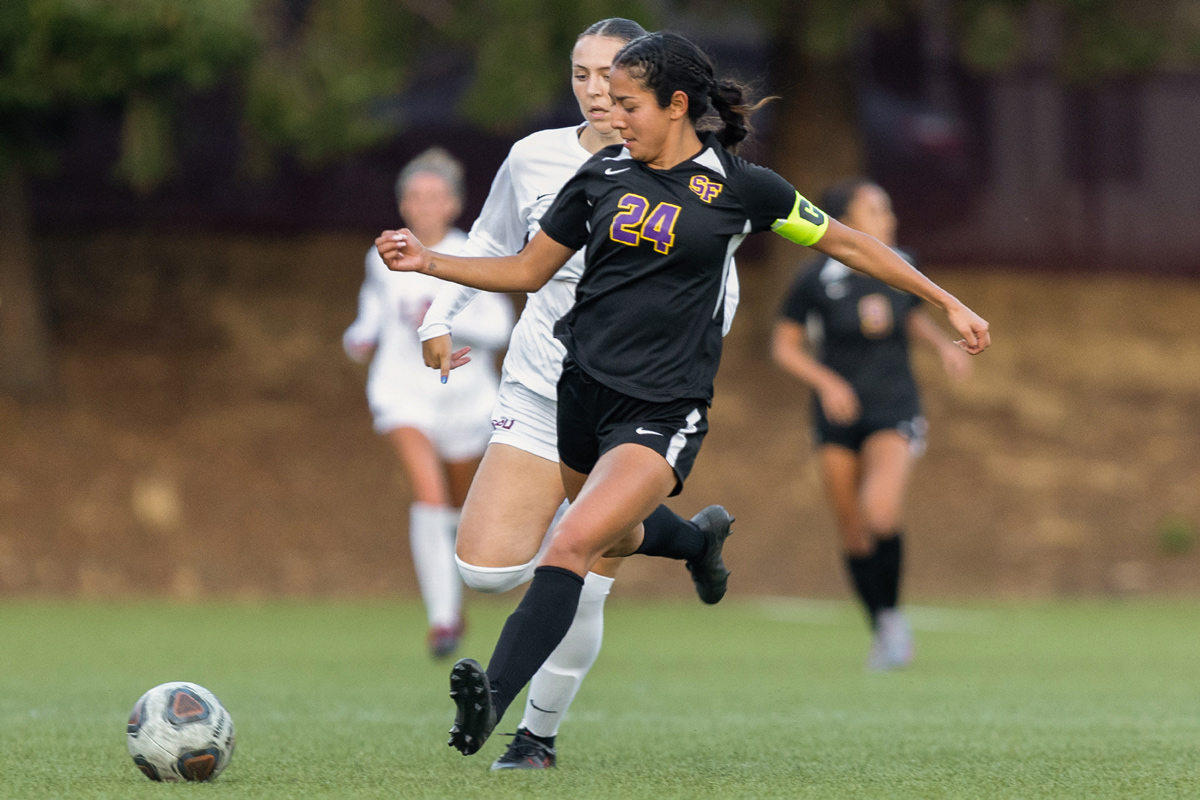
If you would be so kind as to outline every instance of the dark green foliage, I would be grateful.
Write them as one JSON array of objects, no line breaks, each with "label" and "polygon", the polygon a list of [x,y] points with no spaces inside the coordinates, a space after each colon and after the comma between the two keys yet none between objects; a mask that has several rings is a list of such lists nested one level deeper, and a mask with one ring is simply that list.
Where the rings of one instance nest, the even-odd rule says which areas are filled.
[{"label": "dark green foliage", "polygon": [[639,0],[579,0],[575,3],[556,0],[463,0],[455,3],[453,19],[447,31],[451,38],[474,50],[476,70],[473,83],[464,103],[465,113],[475,122],[489,128],[500,129],[517,125],[536,113],[543,112],[560,96],[569,79],[570,55],[578,34],[595,22],[608,17],[624,17],[635,20],[648,30],[656,30],[657,22]]}]

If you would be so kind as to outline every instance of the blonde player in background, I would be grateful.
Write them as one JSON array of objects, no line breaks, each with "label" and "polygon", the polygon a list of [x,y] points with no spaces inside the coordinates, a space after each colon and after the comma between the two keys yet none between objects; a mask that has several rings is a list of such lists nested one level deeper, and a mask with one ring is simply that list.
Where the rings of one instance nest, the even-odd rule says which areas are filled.
[{"label": "blonde player in background", "polygon": [[[559,468],[557,420],[557,388],[566,348],[552,336],[554,324],[572,307],[583,266],[582,251],[570,259],[542,288],[531,294],[515,328],[505,361],[499,399],[493,417],[494,434],[464,507],[457,548],[458,564],[467,585],[482,592],[505,592],[531,579],[565,496]],[[612,127],[608,75],[613,57],[625,43],[646,33],[636,22],[614,17],[593,24],[578,37],[571,55],[571,81],[584,123],[535,133],[517,142],[496,175],[489,196],[460,255],[497,256],[516,254],[539,231],[541,218],[562,187],[595,152],[623,140]],[[620,560],[602,559],[587,573],[574,621],[564,640],[532,679],[524,715],[507,752],[493,763],[492,769],[541,769],[556,766],[555,742],[561,721],[600,651],[603,634],[603,608]],[[465,354],[452,351],[451,324],[455,338],[463,338],[460,311],[478,294],[476,289],[447,284],[431,307],[420,330],[427,363],[447,376]],[[728,535],[730,518],[720,507],[710,507],[688,522],[661,505],[645,523],[651,534],[683,527],[700,542]],[[737,272],[731,267],[724,293],[724,330],[731,324],[738,298]],[[697,584],[703,599],[710,604],[720,598]],[[449,384],[460,379],[456,368]]]},{"label": "blonde player in background", "polygon": [[[512,306],[504,296],[484,293],[457,320],[456,334],[476,348],[475,362],[455,372],[454,384],[443,385],[437,374],[424,367],[417,327],[444,282],[426,275],[391,273],[373,247],[366,256],[366,276],[360,292],[358,317],[344,333],[343,344],[348,356],[361,363],[371,359],[366,391],[376,431],[389,439],[402,463],[412,488],[409,531],[414,565],[429,620],[428,647],[435,658],[447,657],[457,648],[463,629],[461,580],[453,557],[460,510],[491,433],[490,416],[498,387],[494,353],[506,344],[512,328]],[[420,230],[444,252],[459,252],[467,236],[452,226],[462,209],[463,167],[441,148],[430,148],[404,167],[395,183],[400,215],[412,230]]]}]

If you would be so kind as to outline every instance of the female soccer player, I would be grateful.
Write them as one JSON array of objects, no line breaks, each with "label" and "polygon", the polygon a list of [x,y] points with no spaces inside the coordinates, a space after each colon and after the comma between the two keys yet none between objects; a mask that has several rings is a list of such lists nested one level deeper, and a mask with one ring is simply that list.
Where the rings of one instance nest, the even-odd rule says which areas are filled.
[{"label": "female soccer player", "polygon": [[[449,744],[469,755],[481,747],[512,700],[568,631],[588,569],[602,556],[652,555],[694,561],[693,577],[717,579],[712,546],[686,525],[663,526],[653,534],[641,522],[668,496],[680,492],[707,428],[706,416],[720,355],[725,270],[737,245],[748,233],[772,230],[920,296],[945,310],[970,353],[981,352],[989,342],[986,322],[875,239],[829,219],[776,174],[727,152],[747,135],[750,108],[738,83],[715,79],[708,58],[684,37],[666,31],[634,39],[615,56],[610,77],[614,126],[625,145],[601,150],[567,183],[541,221],[541,231],[515,256],[488,258],[447,257],[427,249],[408,231],[386,231],[375,241],[390,269],[420,271],[486,290],[533,291],[542,285],[578,250],[587,246],[585,267],[571,311],[554,326],[568,353],[558,388],[558,446],[564,487],[570,503],[521,603],[505,624],[486,672],[473,659],[460,659],[451,672],[451,693],[458,709]],[[698,134],[696,124],[711,102],[724,126],[715,133]]]},{"label": "female soccer player", "polygon": [[[946,338],[919,306],[920,300],[826,256],[796,279],[772,336],[775,363],[814,389],[814,437],[829,501],[833,508],[850,579],[868,615],[874,638],[867,666],[875,670],[897,669],[910,663],[913,655],[911,631],[898,608],[903,540],[899,528],[904,494],[912,461],[923,451],[926,423],[921,414],[918,391],[909,364],[908,343],[911,336],[934,347],[951,377],[961,379],[970,374],[971,363],[965,353]],[[889,247],[896,247],[896,220],[888,194],[876,184],[861,178],[838,183],[823,194],[821,206],[827,214],[848,226],[871,235]],[[822,332],[819,361],[805,350],[806,325],[812,323]]]},{"label": "female soccer player", "polygon": [[[455,528],[468,487],[490,435],[490,414],[497,388],[493,352],[504,346],[512,327],[512,309],[507,297],[485,294],[461,317],[459,333],[484,356],[461,371],[453,387],[442,387],[436,375],[423,366],[417,327],[443,281],[425,275],[391,273],[373,247],[366,256],[366,276],[360,292],[358,317],[342,336],[348,356],[360,362],[371,360],[366,392],[377,432],[389,438],[413,487],[409,532],[414,564],[429,621],[428,647],[435,658],[445,657],[456,649],[463,629],[461,580],[454,559]],[[451,226],[461,211],[463,181],[462,166],[443,150],[434,147],[417,157],[400,172],[395,186],[400,218],[445,252],[456,252],[466,240],[465,234]]]},{"label": "female soccer player", "polygon": [[[571,307],[584,258],[577,252],[544,286],[531,295],[518,322],[505,359],[491,442],[468,495],[458,533],[457,559],[465,583],[478,591],[502,593],[530,579],[565,496],[559,469],[556,426],[557,393],[565,349],[553,336],[553,326]],[[516,254],[539,229],[539,221],[562,187],[596,151],[623,141],[612,127],[608,76],[613,56],[629,41],[646,33],[636,22],[615,17],[595,23],[578,37],[571,56],[572,86],[585,123],[536,133],[516,143],[495,177],[489,196],[460,255],[500,256]],[[493,764],[494,769],[527,769],[552,767],[556,761],[555,738],[567,710],[599,652],[603,635],[603,609],[619,560],[601,559],[587,574],[575,618],[567,636],[533,678],[523,718],[506,753]],[[458,373],[449,373],[465,353],[453,353],[449,333],[454,317],[479,290],[447,283],[426,314],[420,334],[425,341],[426,363],[439,369],[452,385]],[[714,507],[697,518],[708,529],[728,533],[728,516]],[[727,330],[737,304],[736,272],[731,266],[726,293],[724,321]],[[653,514],[650,524],[678,525],[679,518],[663,506]]]}]

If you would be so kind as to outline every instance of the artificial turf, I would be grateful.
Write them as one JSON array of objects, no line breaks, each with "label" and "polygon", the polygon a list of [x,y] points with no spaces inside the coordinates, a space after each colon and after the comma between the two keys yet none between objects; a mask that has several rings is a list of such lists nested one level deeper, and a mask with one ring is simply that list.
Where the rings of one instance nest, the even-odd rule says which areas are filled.
[{"label": "artificial turf", "polygon": [[[431,663],[423,649],[423,614],[415,603],[87,604],[11,601],[0,605],[0,798],[384,798],[945,798],[1200,797],[1200,603],[1193,601],[1014,603],[914,609],[918,662],[904,673],[870,674],[862,668],[868,641],[860,616],[848,604],[732,598],[713,609],[694,603],[647,603],[617,598],[609,603],[605,647],[559,737],[559,769],[544,773],[492,773],[487,768],[508,740],[496,735],[479,755],[465,759],[444,745],[453,707],[446,696],[448,665]],[[124,728],[129,709],[145,688],[170,680],[192,680],[215,691],[235,718],[239,744],[229,769],[213,784],[159,786],[144,779],[126,755]],[[513,597],[474,603],[464,654],[485,661]],[[519,701],[497,731],[512,731],[520,716]]]}]

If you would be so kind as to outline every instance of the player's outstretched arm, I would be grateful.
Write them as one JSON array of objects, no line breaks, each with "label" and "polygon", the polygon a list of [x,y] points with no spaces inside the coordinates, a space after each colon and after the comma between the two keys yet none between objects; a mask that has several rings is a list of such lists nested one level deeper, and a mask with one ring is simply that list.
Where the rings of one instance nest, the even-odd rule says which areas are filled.
[{"label": "player's outstretched arm", "polygon": [[575,251],[558,243],[541,231],[517,255],[500,257],[466,257],[446,255],[429,250],[407,229],[384,231],[376,240],[376,246],[385,263],[394,271],[416,271],[456,283],[490,292],[534,292],[541,288],[567,261]]},{"label": "player's outstretched arm", "polygon": [[915,295],[944,310],[952,327],[963,337],[957,344],[972,355],[980,353],[991,344],[988,323],[877,239],[848,227],[831,218],[828,228],[822,237],[810,246],[850,267],[873,276],[897,288]]}]

